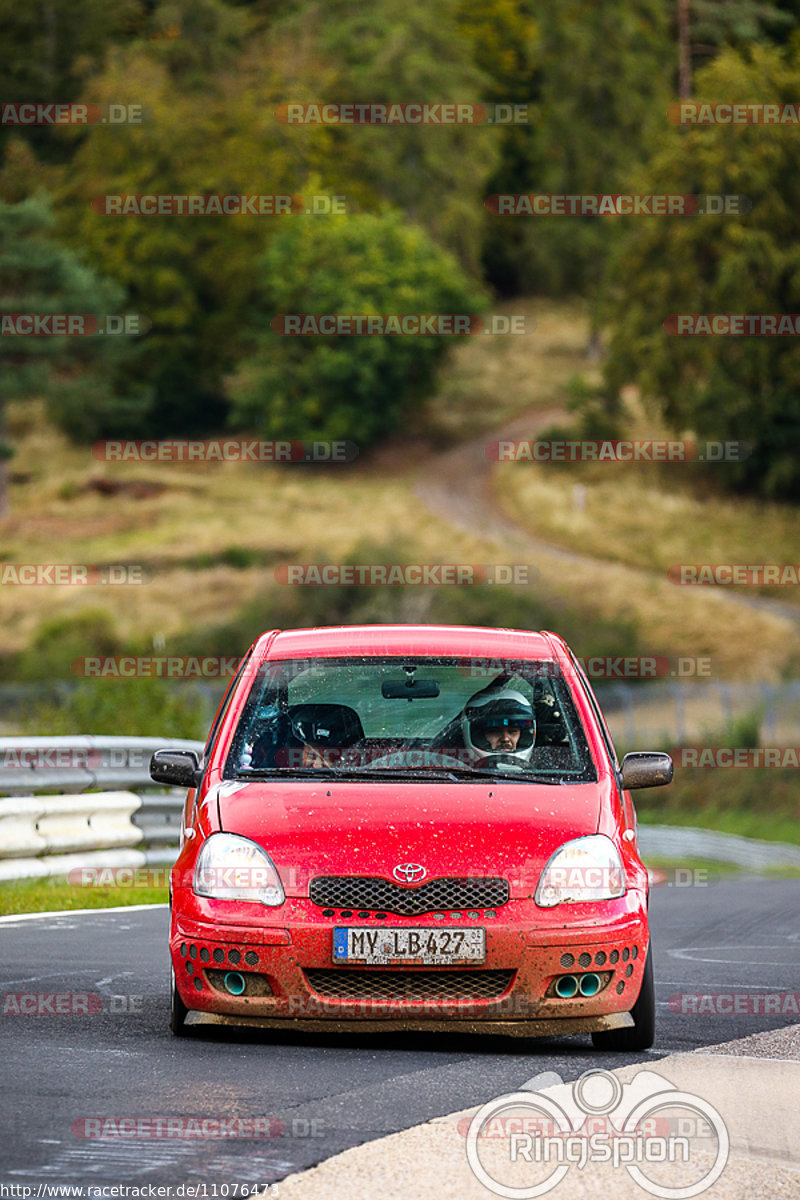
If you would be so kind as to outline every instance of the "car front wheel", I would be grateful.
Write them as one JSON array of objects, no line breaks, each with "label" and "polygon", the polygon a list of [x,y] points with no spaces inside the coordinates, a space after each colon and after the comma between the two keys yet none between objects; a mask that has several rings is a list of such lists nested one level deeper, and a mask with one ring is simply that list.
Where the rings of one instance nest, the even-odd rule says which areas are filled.
[{"label": "car front wheel", "polygon": [[652,1047],[655,1037],[655,996],[652,948],[648,952],[639,996],[631,1012],[634,1023],[633,1027],[597,1032],[592,1034],[592,1041],[595,1048],[607,1051],[632,1052],[645,1050]]},{"label": "car front wheel", "polygon": [[188,1011],[179,994],[176,983],[173,964],[170,962],[170,988],[171,994],[170,1017],[170,1029],[174,1036],[184,1036],[186,1032],[185,1022]]}]

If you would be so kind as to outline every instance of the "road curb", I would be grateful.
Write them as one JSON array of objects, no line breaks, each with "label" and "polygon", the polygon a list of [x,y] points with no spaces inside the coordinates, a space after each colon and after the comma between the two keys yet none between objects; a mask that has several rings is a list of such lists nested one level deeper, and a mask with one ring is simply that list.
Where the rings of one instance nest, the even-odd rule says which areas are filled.
[{"label": "road curb", "polygon": [[[611,1073],[626,1084],[643,1071],[653,1072],[678,1088],[711,1104],[721,1115],[730,1134],[731,1148],[727,1164],[718,1180],[701,1193],[710,1200],[747,1200],[766,1193],[772,1198],[796,1198],[800,1191],[800,1149],[796,1141],[795,1115],[800,1107],[800,1060],[735,1056],[735,1064],[724,1046],[670,1056],[616,1069]],[[284,1200],[408,1200],[409,1196],[434,1200],[490,1200],[500,1194],[487,1189],[472,1173],[467,1162],[464,1130],[478,1108],[473,1107],[344,1151],[313,1168],[281,1179],[275,1193]],[[633,1181],[625,1168],[603,1163],[588,1163],[583,1170],[570,1167],[570,1177],[548,1194],[573,1198],[640,1200],[654,1194]],[[573,1091],[571,1083],[542,1089],[542,1094],[560,1102]],[[748,1039],[750,1048],[757,1048],[758,1037],[776,1038],[774,1032]],[[598,1054],[597,1069],[603,1069],[603,1057]]]}]

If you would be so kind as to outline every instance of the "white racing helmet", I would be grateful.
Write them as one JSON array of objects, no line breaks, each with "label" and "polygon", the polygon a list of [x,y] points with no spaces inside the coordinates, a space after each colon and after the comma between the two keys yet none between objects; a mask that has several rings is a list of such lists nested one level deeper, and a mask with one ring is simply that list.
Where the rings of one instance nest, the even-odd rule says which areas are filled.
[{"label": "white racing helmet", "polygon": [[[501,753],[525,761],[530,759],[535,740],[536,726],[532,705],[521,692],[508,688],[495,690],[485,690],[475,694],[466,704],[461,719],[462,730],[465,745],[483,756]],[[519,728],[520,734],[516,747],[513,751],[493,750],[486,736],[488,729]]]}]

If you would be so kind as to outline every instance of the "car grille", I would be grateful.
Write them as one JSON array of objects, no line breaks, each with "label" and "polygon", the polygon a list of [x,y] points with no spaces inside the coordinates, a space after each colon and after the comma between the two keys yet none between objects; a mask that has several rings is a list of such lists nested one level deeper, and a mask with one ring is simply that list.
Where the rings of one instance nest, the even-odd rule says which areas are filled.
[{"label": "car grille", "polygon": [[309,895],[313,903],[322,907],[348,908],[356,910],[383,911],[401,915],[414,916],[438,910],[454,910],[480,908],[498,908],[509,901],[509,882],[501,878],[445,878],[435,879],[414,887],[402,886],[381,878],[347,876],[343,877],[318,877],[311,882]]},{"label": "car grille", "polygon": [[515,974],[514,970],[483,970],[463,971],[306,969],[304,973],[311,989],[323,997],[339,999],[365,999],[392,1001],[441,1000],[491,1000],[499,998],[508,988]]}]

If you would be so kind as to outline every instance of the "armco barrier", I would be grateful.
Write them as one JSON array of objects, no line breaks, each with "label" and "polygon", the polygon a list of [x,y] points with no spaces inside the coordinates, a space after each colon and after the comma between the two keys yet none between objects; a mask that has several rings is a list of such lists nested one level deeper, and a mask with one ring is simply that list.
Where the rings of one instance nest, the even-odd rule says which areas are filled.
[{"label": "armco barrier", "polygon": [[66,853],[112,847],[133,846],[141,840],[142,834],[131,822],[132,813],[142,805],[140,798],[130,792],[102,792],[89,794],[2,798],[0,802],[0,859]]},{"label": "armco barrier", "polygon": [[[179,842],[184,791],[159,789],[150,779],[148,767],[152,751],[161,748],[203,750],[202,743],[177,739],[96,737],[85,735],[71,737],[0,739],[0,881],[63,874],[84,867],[113,868],[169,865],[175,858]],[[695,828],[639,824],[639,845],[644,858],[655,856],[677,860],[697,858],[725,862],[752,869],[774,866],[800,867],[800,847],[761,841]],[[63,765],[69,751],[90,752],[85,765]],[[126,790],[81,792],[81,788],[107,786],[112,779]],[[46,756],[61,750],[61,766],[53,765],[59,759]],[[66,795],[29,794],[51,792],[58,787]],[[21,766],[22,762],[43,764]]]},{"label": "armco barrier", "polygon": [[640,822],[638,826],[638,841],[640,852],[646,863],[649,856],[675,860],[673,861],[700,859],[731,864],[743,868],[757,870],[768,868],[800,868],[800,846],[781,842],[770,842],[698,828],[649,825]]},{"label": "armco barrier", "polygon": [[203,743],[178,739],[130,738],[78,735],[65,737],[0,739],[0,880],[63,874],[82,866],[135,867],[167,864],[174,860],[178,848],[184,791],[162,789],[149,778],[149,762],[154,749],[190,749],[202,753]]},{"label": "armco barrier", "polygon": [[134,789],[155,787],[149,775],[149,764],[152,753],[158,749],[191,749],[200,754],[203,749],[203,742],[152,737],[124,737],[75,735],[44,738],[28,737],[0,738],[0,795],[21,795],[51,791],[78,792],[87,789]]}]

